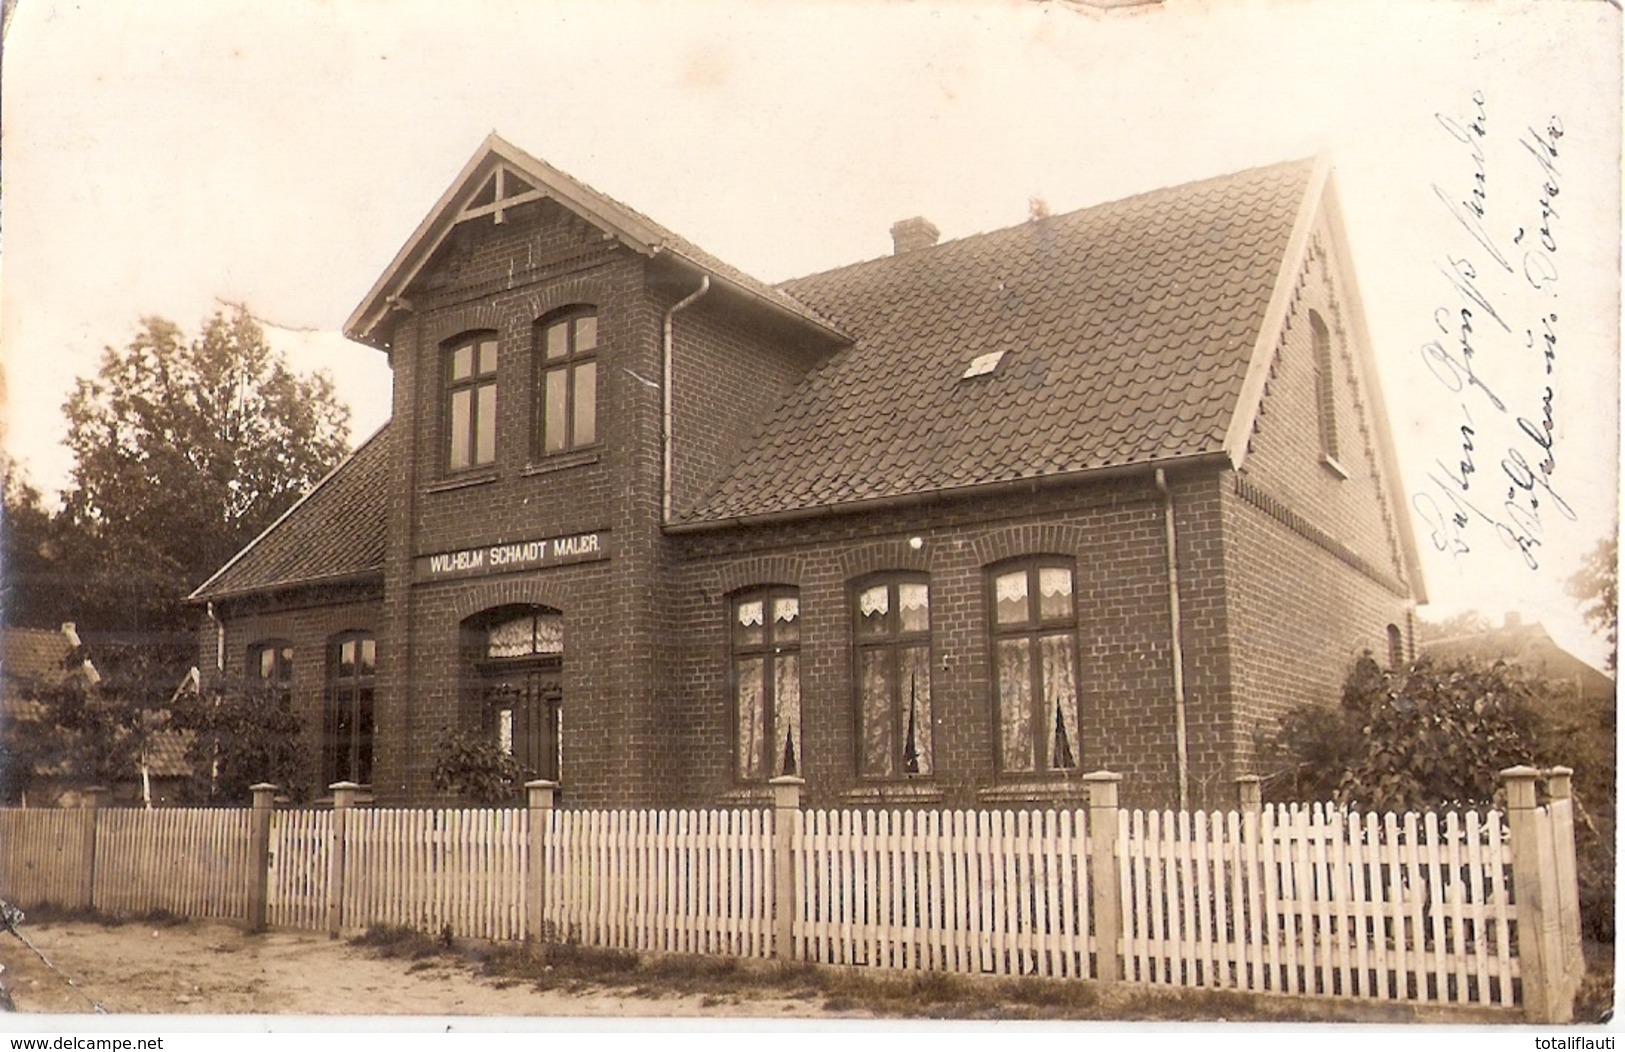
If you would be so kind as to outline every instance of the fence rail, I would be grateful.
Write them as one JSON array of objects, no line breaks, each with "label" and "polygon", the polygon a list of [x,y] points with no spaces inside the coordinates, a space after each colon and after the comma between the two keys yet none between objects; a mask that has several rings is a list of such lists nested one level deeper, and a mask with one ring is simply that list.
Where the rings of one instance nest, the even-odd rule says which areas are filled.
[{"label": "fence rail", "polygon": [[1323,805],[1258,806],[1255,797],[1229,813],[1119,810],[1115,774],[1091,775],[1089,810],[942,811],[801,810],[798,779],[779,779],[770,810],[563,811],[552,808],[552,785],[534,782],[526,809],[400,809],[355,807],[355,786],[336,785],[333,810],[273,810],[270,787],[260,787],[253,810],[0,810],[0,894],[26,907],[46,902],[132,912],[156,910],[334,932],[387,924],[489,940],[542,939],[632,950],[766,957],[892,969],[1073,978],[1299,995],[1523,1010],[1532,1021],[1567,1022],[1582,972],[1569,771],[1546,772],[1547,802],[1536,807],[1537,771],[1507,771],[1507,812],[1366,815]]}]

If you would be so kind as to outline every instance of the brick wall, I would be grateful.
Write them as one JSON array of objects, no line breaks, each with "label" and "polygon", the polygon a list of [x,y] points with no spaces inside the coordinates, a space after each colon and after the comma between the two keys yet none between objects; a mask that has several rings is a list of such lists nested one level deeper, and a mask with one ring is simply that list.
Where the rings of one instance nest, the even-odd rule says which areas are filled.
[{"label": "brick wall", "polygon": [[[1134,479],[1028,494],[948,502],[680,538],[685,571],[677,602],[685,645],[667,727],[684,741],[681,780],[688,800],[753,799],[762,793],[735,780],[727,624],[730,593],[756,584],[788,584],[800,588],[803,749],[807,799],[819,806],[855,802],[924,802],[962,808],[1031,797],[1079,802],[1084,794],[1076,775],[1105,766],[1124,773],[1125,800],[1165,804],[1178,795],[1163,497],[1144,474]],[[1081,696],[1079,765],[1071,777],[1000,777],[995,768],[996,721],[987,600],[988,568],[1012,557],[1055,554],[1075,561]],[[858,778],[851,601],[852,581],[886,569],[930,574],[935,775],[928,779],[871,782]],[[1187,691],[1194,720],[1192,769],[1219,762],[1213,728],[1221,726],[1226,684],[1218,577],[1198,579],[1199,570],[1219,562],[1218,496],[1212,478],[1194,477],[1172,483],[1179,520],[1182,571],[1191,585],[1183,613],[1187,643]]]},{"label": "brick wall", "polygon": [[[1291,706],[1307,702],[1334,702],[1351,663],[1366,649],[1386,662],[1390,623],[1401,629],[1407,654],[1414,652],[1410,594],[1388,482],[1384,477],[1364,378],[1358,367],[1346,314],[1347,292],[1324,247],[1330,234],[1322,225],[1316,231],[1270,371],[1270,378],[1242,471],[1220,486],[1227,569],[1231,583],[1229,647],[1233,655],[1237,721],[1233,731],[1239,765],[1250,766],[1255,726],[1267,727]],[[1310,312],[1317,312],[1327,325],[1334,374],[1339,473],[1323,461]]]}]

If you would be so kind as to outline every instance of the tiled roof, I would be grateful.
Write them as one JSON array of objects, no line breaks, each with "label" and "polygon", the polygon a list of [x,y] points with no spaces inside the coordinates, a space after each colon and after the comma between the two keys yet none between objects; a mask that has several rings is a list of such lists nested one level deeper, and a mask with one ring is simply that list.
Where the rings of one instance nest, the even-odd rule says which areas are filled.
[{"label": "tiled roof", "polygon": [[[1190,184],[786,282],[780,287],[857,340],[807,377],[768,421],[731,473],[685,520],[723,520],[1220,452],[1314,167],[1304,160]],[[972,359],[998,350],[1006,353],[991,375],[961,379]]]},{"label": "tiled roof", "polygon": [[385,544],[390,428],[387,423],[278,521],[193,593],[192,600],[202,600],[382,572]]},{"label": "tiled roof", "polygon": [[0,673],[9,679],[24,683],[37,682],[54,685],[64,682],[71,672],[66,662],[73,648],[61,629],[5,628],[0,635]]},{"label": "tiled roof", "polygon": [[1577,683],[1583,696],[1605,698],[1615,694],[1615,680],[1575,655],[1560,647],[1540,623],[1507,625],[1465,635],[1421,642],[1420,647],[1425,653],[1443,662],[1469,658],[1488,662],[1503,661],[1518,666],[1531,675],[1565,684]]}]

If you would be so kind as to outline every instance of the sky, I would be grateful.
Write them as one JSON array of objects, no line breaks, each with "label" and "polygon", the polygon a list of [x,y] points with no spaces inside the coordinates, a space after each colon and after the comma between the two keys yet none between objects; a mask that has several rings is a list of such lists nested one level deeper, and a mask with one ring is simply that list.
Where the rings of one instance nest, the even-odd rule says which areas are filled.
[{"label": "sky", "polygon": [[352,411],[355,442],[388,416],[389,374],[381,353],[342,340],[342,323],[489,131],[638,209],[757,278],[776,281],[888,253],[891,222],[924,214],[950,239],[1025,221],[1033,197],[1058,213],[1181,182],[1313,154],[1330,158],[1401,467],[1434,619],[1467,609],[1542,621],[1563,645],[1598,663],[1603,652],[1562,587],[1589,548],[1618,529],[1620,12],[1613,3],[1413,0],[1173,0],[1105,13],[1084,3],[700,0],[685,3],[444,0],[169,0],[154,4],[21,0],[8,26],[0,91],[0,359],[7,391],[0,443],[48,493],[68,482],[62,407],[76,377],[93,374],[103,347],[128,342],[144,315],[164,315],[191,331],[222,303],[246,303],[299,369],[327,368]]}]

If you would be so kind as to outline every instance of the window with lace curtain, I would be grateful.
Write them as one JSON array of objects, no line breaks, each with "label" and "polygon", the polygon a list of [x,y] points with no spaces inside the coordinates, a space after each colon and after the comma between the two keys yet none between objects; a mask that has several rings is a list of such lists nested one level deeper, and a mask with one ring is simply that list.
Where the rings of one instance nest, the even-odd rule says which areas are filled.
[{"label": "window with lace curtain", "polygon": [[739,777],[747,781],[800,773],[801,766],[800,651],[800,607],[796,588],[761,588],[735,595],[731,604],[732,677],[736,728],[736,769]]},{"label": "window with lace curtain", "polygon": [[1004,773],[1037,774],[1073,770],[1079,764],[1079,699],[1074,572],[1071,562],[1054,559],[1034,559],[999,566],[989,573],[989,597],[997,716],[999,769]]},{"label": "window with lace curtain", "polygon": [[858,767],[860,776],[875,778],[899,778],[933,773],[932,741],[930,585],[925,577],[913,575],[890,575],[863,581],[854,592],[854,647],[856,656]]}]

